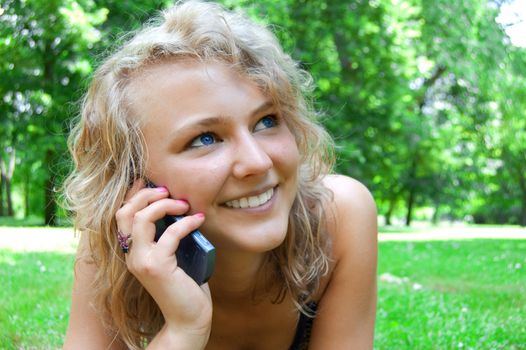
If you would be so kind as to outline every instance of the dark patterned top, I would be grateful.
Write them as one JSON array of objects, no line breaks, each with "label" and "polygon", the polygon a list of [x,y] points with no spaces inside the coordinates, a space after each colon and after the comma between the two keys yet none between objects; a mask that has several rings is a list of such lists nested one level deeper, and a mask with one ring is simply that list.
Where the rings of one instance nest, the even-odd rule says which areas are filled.
[{"label": "dark patterned top", "polygon": [[[295,336],[292,344],[288,350],[307,350],[309,343],[313,324],[314,320],[314,317],[309,317],[302,313],[300,313],[299,319]],[[307,306],[315,314],[317,307],[317,303],[312,303]]]}]

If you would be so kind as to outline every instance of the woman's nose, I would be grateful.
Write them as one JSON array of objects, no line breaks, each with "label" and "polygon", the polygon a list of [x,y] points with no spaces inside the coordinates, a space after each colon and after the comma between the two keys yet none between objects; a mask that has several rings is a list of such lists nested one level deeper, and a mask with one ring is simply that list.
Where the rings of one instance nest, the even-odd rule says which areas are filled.
[{"label": "woman's nose", "polygon": [[261,174],[266,172],[273,167],[273,163],[269,155],[258,141],[250,134],[242,137],[241,142],[237,142],[237,146],[233,151],[235,160],[233,166],[233,175],[237,178],[243,178],[248,176]]}]

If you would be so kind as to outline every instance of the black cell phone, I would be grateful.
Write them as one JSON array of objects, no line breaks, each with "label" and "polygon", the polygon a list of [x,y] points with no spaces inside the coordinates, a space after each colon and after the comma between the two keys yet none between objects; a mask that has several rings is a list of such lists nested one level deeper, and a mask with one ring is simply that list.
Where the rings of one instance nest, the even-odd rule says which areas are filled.
[{"label": "black cell phone", "polygon": [[[215,265],[215,248],[199,230],[194,230],[180,241],[176,252],[177,264],[199,285],[206,283],[212,275]],[[155,240],[157,242],[168,226],[184,217],[183,215],[177,216],[168,215],[163,218],[155,222],[156,229]],[[148,181],[146,186],[153,188],[158,187]]]}]

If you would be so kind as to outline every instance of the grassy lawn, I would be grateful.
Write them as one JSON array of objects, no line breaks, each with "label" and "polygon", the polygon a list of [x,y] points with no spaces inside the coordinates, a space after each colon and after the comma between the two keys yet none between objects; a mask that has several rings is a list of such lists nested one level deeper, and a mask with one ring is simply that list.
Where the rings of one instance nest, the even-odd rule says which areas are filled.
[{"label": "grassy lawn", "polygon": [[68,319],[74,257],[73,253],[47,252],[16,252],[0,249],[0,349],[56,349],[61,348]]},{"label": "grassy lawn", "polygon": [[[526,349],[526,239],[464,239],[440,241],[384,241],[380,242],[379,273],[379,295],[375,349]],[[20,252],[0,247],[0,349],[57,349],[61,347],[67,323],[74,257],[71,252]]]},{"label": "grassy lawn", "polygon": [[526,349],[526,240],[492,240],[437,241],[429,242],[381,242],[379,262],[379,295],[377,316],[376,349]]}]

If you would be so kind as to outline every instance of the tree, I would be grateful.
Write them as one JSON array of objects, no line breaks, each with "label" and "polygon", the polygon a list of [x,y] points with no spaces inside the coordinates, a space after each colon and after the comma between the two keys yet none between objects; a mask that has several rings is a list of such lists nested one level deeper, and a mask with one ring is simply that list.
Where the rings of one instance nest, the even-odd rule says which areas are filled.
[{"label": "tree", "polygon": [[[494,117],[484,127],[485,140],[483,146],[489,155],[487,160],[488,178],[488,183],[493,185],[486,190],[486,198],[481,198],[477,210],[479,214],[486,214],[478,220],[491,219],[495,221],[510,223],[516,223],[526,227],[526,73],[526,50],[518,48],[508,48],[509,55],[500,67],[499,76],[491,105]],[[492,208],[492,212],[485,212],[484,207]],[[500,206],[496,208],[492,201],[496,201]]]},{"label": "tree", "polygon": [[0,47],[3,59],[2,71],[6,77],[0,87],[0,94],[7,105],[15,100],[14,107],[10,109],[4,105],[1,109],[3,113],[3,124],[7,126],[4,150],[13,150],[33,144],[35,153],[17,152],[25,157],[22,162],[36,163],[40,160],[45,169],[43,183],[45,201],[44,208],[45,223],[51,225],[56,224],[56,203],[55,194],[59,179],[64,173],[60,163],[65,154],[66,119],[72,115],[72,102],[78,99],[78,87],[89,72],[91,68],[87,58],[87,51],[100,37],[100,33],[94,26],[104,21],[107,10],[96,10],[94,1],[62,1],[52,0],[48,1],[28,0],[23,2],[8,0],[1,5],[3,13],[0,19],[2,26],[2,40]]},{"label": "tree", "polygon": [[[406,224],[411,224],[416,208],[430,207],[434,209],[433,220],[438,221],[442,215],[455,220],[472,215],[477,221],[525,223],[526,214],[524,128],[524,93],[526,70],[523,50],[513,49],[495,18],[502,1],[392,0],[259,0],[222,0],[228,8],[241,8],[257,21],[270,23],[285,48],[314,78],[317,88],[311,92],[321,119],[335,137],[339,158],[337,170],[357,178],[371,188],[388,225],[395,217],[405,217]],[[0,180],[0,214],[7,212],[12,189],[25,192],[25,211],[45,212],[46,223],[52,223],[55,217],[54,192],[67,170],[65,139],[72,116],[78,113],[76,105],[97,59],[124,39],[122,32],[138,28],[143,21],[168,4],[166,0],[143,0],[131,2],[78,0],[24,1],[7,0],[0,7],[0,71],[3,78],[0,82],[0,157],[4,176]]]}]

